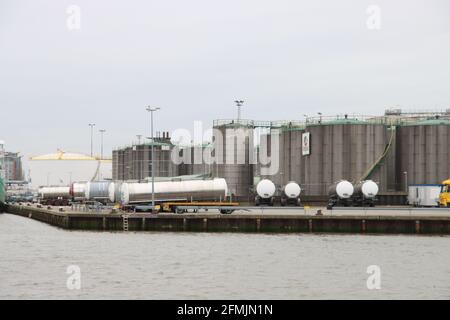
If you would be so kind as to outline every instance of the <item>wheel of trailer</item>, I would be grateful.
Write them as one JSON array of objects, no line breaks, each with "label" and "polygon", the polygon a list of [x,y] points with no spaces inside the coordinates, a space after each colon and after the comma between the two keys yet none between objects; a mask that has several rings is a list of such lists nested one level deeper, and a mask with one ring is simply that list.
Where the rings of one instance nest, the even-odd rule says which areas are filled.
[{"label": "wheel of trailer", "polygon": [[269,205],[272,206],[274,206],[274,199],[273,196],[270,200],[270,201]]},{"label": "wheel of trailer", "polygon": [[255,205],[258,206],[260,205],[260,200],[259,196],[256,196],[255,199]]},{"label": "wheel of trailer", "polygon": [[283,198],[282,197],[280,201],[281,205],[282,206],[286,206],[287,202],[287,199]]},{"label": "wheel of trailer", "polygon": [[229,209],[220,209],[220,213],[223,214],[230,214],[235,210]]},{"label": "wheel of trailer", "polygon": [[301,206],[301,200],[302,199],[298,198],[297,197],[296,206]]},{"label": "wheel of trailer", "polygon": [[333,206],[330,202],[327,206],[328,211],[329,210],[332,210]]},{"label": "wheel of trailer", "polygon": [[183,210],[178,208],[178,207],[173,208],[175,209],[175,213],[180,214],[184,213],[183,212]]}]

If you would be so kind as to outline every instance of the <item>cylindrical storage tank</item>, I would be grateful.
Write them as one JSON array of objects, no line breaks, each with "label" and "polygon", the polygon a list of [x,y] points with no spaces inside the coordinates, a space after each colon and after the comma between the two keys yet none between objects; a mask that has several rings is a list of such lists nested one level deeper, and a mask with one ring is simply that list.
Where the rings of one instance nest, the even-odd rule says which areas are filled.
[{"label": "cylindrical storage tank", "polygon": [[375,197],[378,193],[379,189],[378,184],[371,180],[364,180],[366,181],[362,181],[354,186],[354,194],[358,195],[362,195],[365,198],[370,199]]},{"label": "cylindrical storage tank", "polygon": [[76,201],[81,201],[86,199],[86,187],[87,183],[83,182],[75,182],[71,184],[70,189],[70,194],[72,198]]},{"label": "cylindrical storage tank", "polygon": [[38,193],[41,199],[49,200],[50,199],[58,199],[63,198],[61,199],[66,199],[70,198],[70,187],[68,186],[64,186],[60,187],[42,187],[38,189]]},{"label": "cylindrical storage tank", "polygon": [[288,198],[293,199],[298,198],[301,192],[301,188],[298,183],[297,183],[293,181],[290,182],[284,186],[283,191],[284,195]]},{"label": "cylindrical storage tank", "polygon": [[[345,179],[349,181],[359,181],[376,162],[384,152],[390,140],[394,135],[387,125],[363,121],[356,119],[342,118],[333,120],[324,120],[319,123],[310,121],[305,130],[309,133],[309,148],[305,148],[306,155],[302,155],[302,144],[298,141],[296,147],[291,153],[296,157],[301,159],[297,165],[292,168],[288,179],[302,181],[306,187],[302,195],[326,196],[329,185],[338,179]],[[380,191],[387,191],[388,179],[390,184],[393,184],[393,176],[387,176],[388,168],[392,163],[387,159],[395,152],[394,148],[389,148],[386,159],[378,165],[371,175],[371,178],[379,182]],[[289,173],[289,169],[285,169],[284,174]],[[296,175],[296,171],[301,173]]]},{"label": "cylindrical storage tank", "polygon": [[253,144],[254,140],[254,128],[251,121],[243,120],[222,123],[219,119],[214,123],[213,134],[213,145],[216,163],[212,167],[212,176],[226,179],[229,192],[237,201],[249,200],[250,190],[253,185],[254,164],[254,148]]},{"label": "cylindrical storage tank", "polygon": [[397,190],[402,191],[408,190],[406,184],[410,185],[415,184],[435,184],[450,177],[450,120],[442,118],[436,118],[416,122],[397,127],[397,160],[398,164],[396,172],[396,180]]},{"label": "cylindrical storage tank", "polygon": [[354,192],[354,188],[352,184],[349,181],[345,180],[340,180],[332,185],[329,189],[329,193],[328,191],[329,196],[335,196],[341,199],[348,199],[352,196]]},{"label": "cylindrical storage tank", "polygon": [[116,181],[114,182],[112,182],[109,186],[108,192],[109,196],[109,200],[113,203],[117,203],[120,202],[120,190],[122,183],[123,182]]},{"label": "cylindrical storage tank", "polygon": [[267,199],[273,197],[275,193],[276,189],[275,184],[271,181],[267,179],[263,179],[258,183],[256,187],[256,191],[258,196],[264,199]]},{"label": "cylindrical storage tank", "polygon": [[[228,190],[226,180],[219,177],[211,180],[199,180],[177,181],[155,182],[154,185],[155,189],[154,196],[156,201],[178,201],[182,200],[189,201],[225,200]],[[120,202],[123,204],[149,202],[152,200],[152,182],[148,183],[123,183],[120,188]]]},{"label": "cylindrical storage tank", "polygon": [[89,200],[109,200],[109,187],[111,183],[110,181],[91,181],[86,184],[86,198]]}]

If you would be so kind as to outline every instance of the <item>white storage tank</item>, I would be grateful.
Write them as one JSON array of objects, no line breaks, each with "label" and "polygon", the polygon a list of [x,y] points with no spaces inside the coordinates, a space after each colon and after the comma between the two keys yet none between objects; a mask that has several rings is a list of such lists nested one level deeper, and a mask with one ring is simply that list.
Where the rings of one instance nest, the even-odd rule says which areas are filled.
[{"label": "white storage tank", "polygon": [[335,196],[339,198],[340,199],[348,199],[352,196],[354,192],[354,188],[352,184],[349,181],[345,180],[341,180],[330,186],[329,191],[329,196]]},{"label": "white storage tank", "polygon": [[60,199],[58,198],[69,199],[70,197],[70,187],[68,186],[58,186],[54,187],[41,187],[38,189],[38,193],[41,199],[46,199],[44,200],[51,199]]},{"label": "white storage tank", "polygon": [[301,188],[298,183],[292,181],[285,185],[284,189],[283,187],[283,192],[286,197],[292,199],[298,198],[299,197],[301,192]]},{"label": "white storage tank", "polygon": [[365,180],[355,185],[354,189],[354,193],[358,195],[362,195],[364,198],[369,199],[374,198],[378,194],[379,188],[377,183],[371,180]]},{"label": "white storage tank", "polygon": [[[160,201],[202,201],[213,200],[224,201],[226,198],[228,190],[225,179],[219,178],[208,180],[198,180],[176,181],[154,182],[155,193],[154,191],[155,200]],[[147,183],[123,183],[120,188],[120,201],[123,205],[134,203],[139,203],[150,202],[152,199],[152,182]]]},{"label": "white storage tank", "polygon": [[85,182],[75,182],[71,184],[70,189],[70,194],[73,200],[76,201],[81,201],[86,200],[86,187],[87,183]]},{"label": "white storage tank", "polygon": [[256,187],[256,191],[258,196],[264,199],[267,199],[273,197],[275,193],[276,189],[275,185],[272,181],[267,179],[263,179],[258,183]]}]

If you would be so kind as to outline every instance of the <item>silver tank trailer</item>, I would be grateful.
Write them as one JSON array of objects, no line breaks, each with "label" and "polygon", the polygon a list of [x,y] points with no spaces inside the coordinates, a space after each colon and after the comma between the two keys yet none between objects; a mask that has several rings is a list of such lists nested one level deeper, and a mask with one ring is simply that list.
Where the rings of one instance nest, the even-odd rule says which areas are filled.
[{"label": "silver tank trailer", "polygon": [[[226,198],[228,190],[225,179],[219,178],[208,180],[198,180],[178,181],[154,182],[155,192],[154,196],[156,201],[200,201],[215,200],[224,201]],[[149,203],[152,199],[152,184],[151,183],[123,183],[120,188],[120,201],[123,205],[137,203]],[[110,198],[115,196],[110,193]]]},{"label": "silver tank trailer", "polygon": [[51,199],[56,199],[63,198],[67,199],[70,198],[70,187],[68,186],[63,186],[59,187],[42,187],[38,189],[38,192],[41,199],[46,199],[44,200]]},{"label": "silver tank trailer", "polygon": [[70,192],[70,186],[59,186],[57,187],[42,187],[38,189],[38,194],[40,199],[40,203],[46,205],[68,205],[71,197]]},{"label": "silver tank trailer", "polygon": [[87,183],[86,188],[86,199],[91,201],[108,202],[110,197],[109,194],[109,187],[112,182],[110,181],[92,181]]},{"label": "silver tank trailer", "polygon": [[73,200],[76,201],[82,201],[86,200],[86,189],[87,183],[85,182],[74,182],[70,187],[70,194]]}]

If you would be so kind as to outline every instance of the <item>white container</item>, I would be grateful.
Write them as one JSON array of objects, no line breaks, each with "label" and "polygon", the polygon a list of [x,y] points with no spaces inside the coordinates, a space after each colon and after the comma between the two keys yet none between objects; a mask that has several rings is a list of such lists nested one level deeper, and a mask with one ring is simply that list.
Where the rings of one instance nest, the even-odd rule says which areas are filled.
[{"label": "white container", "polygon": [[266,199],[273,197],[275,193],[276,189],[275,184],[271,181],[267,179],[263,179],[258,183],[256,187],[256,191],[259,197]]},{"label": "white container", "polygon": [[355,185],[354,189],[354,193],[357,194],[362,194],[364,198],[369,199],[375,198],[379,191],[379,189],[378,184],[371,180],[365,180]]},{"label": "white container", "polygon": [[408,186],[408,203],[411,205],[421,207],[438,207],[439,196],[441,191],[441,185],[427,184],[421,184],[419,185],[412,185]]},{"label": "white container", "polygon": [[295,182],[292,181],[285,185],[285,186],[283,189],[283,191],[287,198],[293,199],[298,198],[301,192],[301,187]]},{"label": "white container", "polygon": [[341,199],[348,199],[353,195],[354,189],[353,185],[348,181],[346,180],[342,180],[338,182],[337,182],[330,187],[329,190],[329,195],[332,196],[336,196]]},{"label": "white container", "polygon": [[[199,180],[177,181],[155,182],[154,185],[155,190],[154,194],[155,200],[162,201],[179,201],[183,200],[188,201],[196,201],[219,200],[224,201],[227,195],[228,190],[226,181],[222,177],[209,180]],[[120,201],[122,204],[150,202],[152,199],[152,182],[148,183],[123,183],[120,187]],[[110,197],[114,197],[111,192],[114,188],[110,188]]]}]

